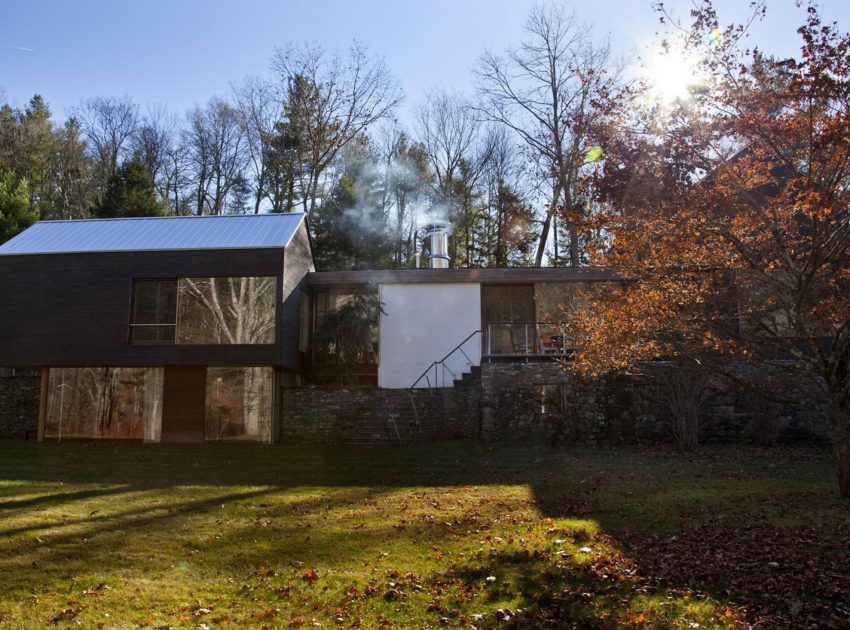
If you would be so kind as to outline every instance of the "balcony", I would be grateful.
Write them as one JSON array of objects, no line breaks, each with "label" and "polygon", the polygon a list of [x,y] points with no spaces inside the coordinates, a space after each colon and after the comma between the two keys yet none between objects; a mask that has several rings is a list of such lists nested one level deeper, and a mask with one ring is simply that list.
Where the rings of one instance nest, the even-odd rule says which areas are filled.
[{"label": "balcony", "polygon": [[565,324],[561,322],[527,322],[493,323],[484,324],[482,343],[482,357],[485,361],[508,360],[525,360],[570,358],[575,352],[575,343],[564,331]]}]

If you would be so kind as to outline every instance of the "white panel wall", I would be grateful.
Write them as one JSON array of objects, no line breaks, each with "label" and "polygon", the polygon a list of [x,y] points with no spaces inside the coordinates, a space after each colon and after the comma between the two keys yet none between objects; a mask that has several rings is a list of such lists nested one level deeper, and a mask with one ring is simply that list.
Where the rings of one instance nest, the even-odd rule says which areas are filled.
[{"label": "white panel wall", "polygon": [[[472,332],[480,329],[481,322],[480,283],[436,283],[432,284],[383,284],[380,288],[380,296],[385,313],[381,316],[380,327],[378,381],[382,388],[408,388],[432,362],[440,360]],[[475,366],[480,364],[481,335],[476,335],[462,347]],[[462,353],[456,352],[446,365],[458,375],[469,370],[469,363]],[[428,387],[424,380],[417,386]],[[447,374],[446,380],[450,385],[451,377]]]}]

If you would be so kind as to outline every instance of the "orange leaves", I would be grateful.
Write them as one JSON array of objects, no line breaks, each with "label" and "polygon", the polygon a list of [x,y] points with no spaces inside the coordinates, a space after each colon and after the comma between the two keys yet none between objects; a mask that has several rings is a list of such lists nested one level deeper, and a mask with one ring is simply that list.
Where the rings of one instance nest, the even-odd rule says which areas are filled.
[{"label": "orange leaves", "polygon": [[316,571],[311,569],[307,571],[302,574],[302,579],[306,581],[310,587],[314,586],[317,581],[318,581],[319,577]]}]

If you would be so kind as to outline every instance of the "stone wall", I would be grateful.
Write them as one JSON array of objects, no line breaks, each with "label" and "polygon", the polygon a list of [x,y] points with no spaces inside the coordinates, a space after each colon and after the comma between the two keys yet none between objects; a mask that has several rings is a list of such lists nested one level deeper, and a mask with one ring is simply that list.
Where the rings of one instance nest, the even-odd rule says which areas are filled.
[{"label": "stone wall", "polygon": [[283,389],[281,432],[283,440],[292,439],[321,441],[378,441],[394,439],[396,427],[403,439],[413,441],[419,440],[476,437],[480,434],[479,419],[480,388],[476,386],[461,386],[430,391],[426,389],[415,390],[412,401],[408,390],[363,388],[326,388],[312,387]]},{"label": "stone wall", "polygon": [[37,439],[37,435],[39,404],[39,375],[24,370],[13,375],[0,375],[0,439]]},{"label": "stone wall", "polygon": [[[670,414],[651,392],[652,385],[645,377],[623,375],[592,381],[571,376],[555,363],[495,363],[482,365],[481,436],[488,440],[533,441],[586,444],[641,444],[673,441]],[[700,443],[722,443],[752,441],[757,439],[758,412],[753,409],[752,397],[738,390],[726,381],[713,381],[700,419]],[[801,406],[784,406],[772,410],[771,422],[778,442],[828,442],[828,429],[820,419]],[[553,386],[561,392],[558,401],[551,401],[551,394],[541,399],[541,386]],[[559,404],[544,405],[544,400]]]}]

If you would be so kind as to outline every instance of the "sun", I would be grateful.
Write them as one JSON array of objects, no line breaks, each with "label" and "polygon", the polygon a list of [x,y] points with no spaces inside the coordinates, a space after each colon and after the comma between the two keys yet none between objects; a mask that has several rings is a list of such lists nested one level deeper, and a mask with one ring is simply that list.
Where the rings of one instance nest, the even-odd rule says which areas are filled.
[{"label": "sun", "polygon": [[675,47],[651,49],[647,60],[642,67],[642,76],[648,87],[650,99],[666,105],[672,104],[677,101],[687,101],[691,96],[691,88],[698,83],[701,72],[696,57],[681,48]]}]

